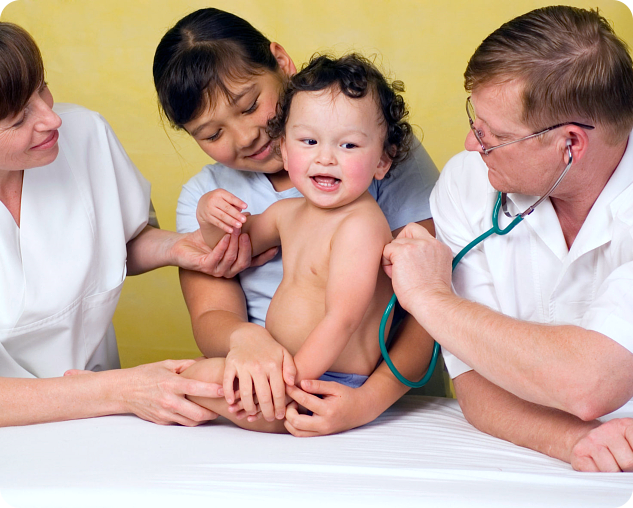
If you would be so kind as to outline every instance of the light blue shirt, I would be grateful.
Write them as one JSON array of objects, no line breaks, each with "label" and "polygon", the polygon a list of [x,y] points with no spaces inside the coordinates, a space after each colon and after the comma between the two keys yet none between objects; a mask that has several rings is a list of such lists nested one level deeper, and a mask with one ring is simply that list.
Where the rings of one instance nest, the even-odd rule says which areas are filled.
[{"label": "light blue shirt", "polygon": [[[392,231],[411,223],[431,218],[429,197],[439,174],[435,165],[419,141],[415,140],[412,151],[407,159],[389,172],[387,179],[372,181],[369,191],[376,200],[384,213]],[[191,232],[199,229],[196,214],[197,203],[202,195],[218,188],[227,190],[249,205],[245,211],[255,214],[261,213],[273,203],[282,199],[303,196],[295,187],[278,193],[263,173],[233,170],[221,164],[217,163],[206,166],[185,184],[178,200],[177,213],[177,232]],[[283,272],[280,252],[273,260],[262,266],[245,270],[238,276],[246,298],[249,321],[263,326],[271,299],[282,279]]]}]

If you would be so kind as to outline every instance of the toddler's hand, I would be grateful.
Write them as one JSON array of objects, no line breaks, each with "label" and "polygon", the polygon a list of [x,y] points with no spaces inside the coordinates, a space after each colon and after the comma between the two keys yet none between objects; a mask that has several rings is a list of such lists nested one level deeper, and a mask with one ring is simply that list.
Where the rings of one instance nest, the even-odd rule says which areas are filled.
[{"label": "toddler's hand", "polygon": [[205,194],[201,197],[198,203],[196,214],[197,219],[200,225],[208,224],[216,227],[229,234],[233,233],[234,229],[240,229],[246,220],[246,214],[241,213],[248,205],[234,195],[223,189],[216,189]]}]

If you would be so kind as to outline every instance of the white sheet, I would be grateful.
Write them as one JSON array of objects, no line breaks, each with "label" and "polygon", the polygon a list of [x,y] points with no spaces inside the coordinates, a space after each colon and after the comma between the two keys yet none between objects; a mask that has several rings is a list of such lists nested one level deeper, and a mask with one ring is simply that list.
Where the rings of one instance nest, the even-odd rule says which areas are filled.
[{"label": "white sheet", "polygon": [[[598,474],[574,472],[568,464],[480,433],[466,422],[455,400],[408,395],[371,425],[342,434],[320,438],[300,439],[285,435],[259,434],[238,429],[223,421],[194,428],[156,426],[131,416],[113,416],[85,420],[0,429],[0,508],[8,505],[17,508],[157,507],[180,507],[192,502],[197,506],[233,506],[278,507],[288,503],[298,507],[476,507],[617,507],[625,504],[633,491],[633,474]],[[619,412],[633,417],[633,406]]]}]

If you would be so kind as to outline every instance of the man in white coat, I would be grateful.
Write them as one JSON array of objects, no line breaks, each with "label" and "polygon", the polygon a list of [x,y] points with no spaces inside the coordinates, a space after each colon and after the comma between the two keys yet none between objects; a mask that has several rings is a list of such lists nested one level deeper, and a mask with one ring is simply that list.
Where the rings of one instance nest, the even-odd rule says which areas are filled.
[{"label": "man in white coat", "polygon": [[[567,461],[577,469],[589,471],[633,470],[633,419],[617,419],[602,425],[596,419],[624,405],[633,395],[633,146],[629,142],[633,121],[633,66],[626,47],[599,13],[560,5],[536,10],[508,22],[485,39],[471,59],[466,70],[467,110],[471,127],[464,152],[450,160],[430,198],[439,241],[410,225],[385,250],[385,264],[400,302],[442,346],[460,405],[469,421],[483,431]],[[451,259],[467,244],[491,227],[491,215],[500,192],[504,194],[504,208],[512,217],[527,210],[541,197],[550,195],[506,236],[493,235],[464,256],[451,277]],[[501,211],[501,228],[510,223]]]}]

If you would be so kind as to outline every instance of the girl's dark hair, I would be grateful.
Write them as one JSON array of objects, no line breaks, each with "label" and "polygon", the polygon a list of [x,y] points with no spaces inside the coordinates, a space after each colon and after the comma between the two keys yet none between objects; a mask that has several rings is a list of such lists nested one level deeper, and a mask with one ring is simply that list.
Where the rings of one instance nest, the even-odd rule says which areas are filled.
[{"label": "girl's dark hair", "polygon": [[44,82],[44,67],[40,51],[30,34],[20,27],[14,24],[0,21],[0,120],[15,116],[24,109],[33,93],[41,87]]},{"label": "girl's dark hair", "polygon": [[403,161],[408,155],[413,136],[411,125],[407,122],[408,110],[401,94],[404,90],[404,84],[400,81],[388,82],[375,65],[363,56],[353,53],[336,59],[326,55],[314,55],[311,59],[287,84],[277,107],[277,115],[268,122],[268,135],[274,139],[283,136],[293,97],[299,92],[318,91],[334,88],[350,98],[361,98],[370,93],[374,96],[386,126],[386,135],[384,143],[384,150],[392,160],[392,167]]},{"label": "girl's dark hair", "polygon": [[249,76],[267,71],[278,71],[278,64],[270,49],[270,41],[245,20],[230,13],[213,8],[206,8],[194,12],[184,17],[163,36],[156,50],[153,65],[153,76],[160,106],[173,127],[179,128],[202,113],[203,109],[221,94],[229,100],[233,98],[227,83],[247,80]]}]

